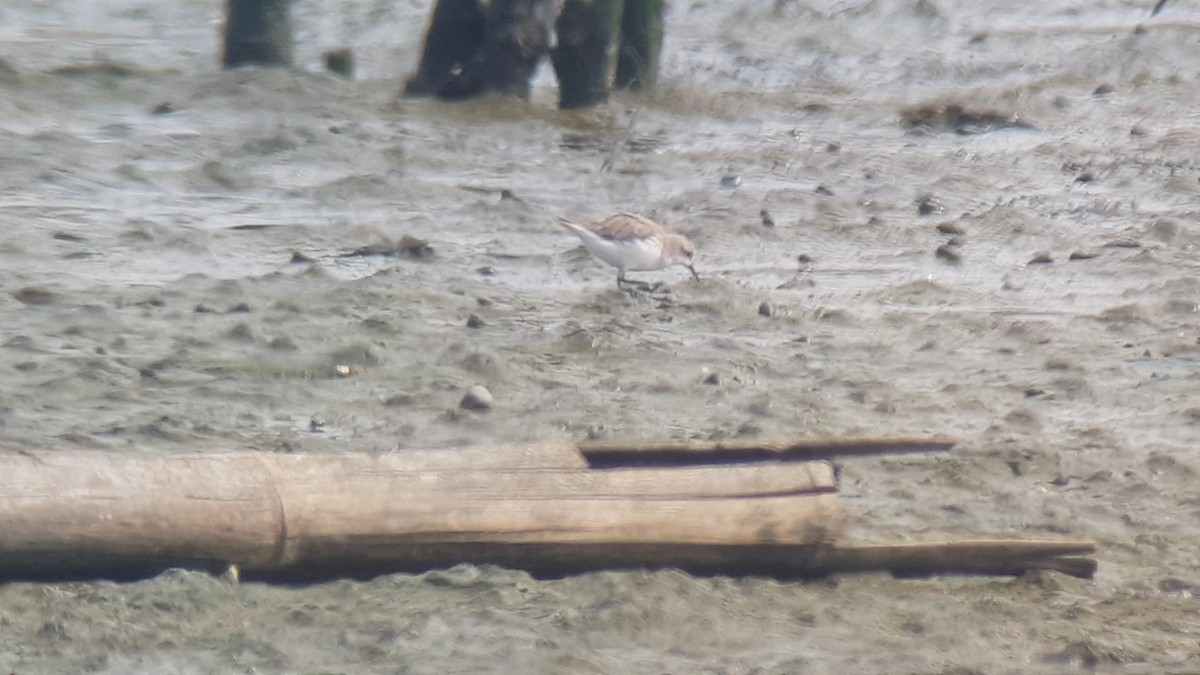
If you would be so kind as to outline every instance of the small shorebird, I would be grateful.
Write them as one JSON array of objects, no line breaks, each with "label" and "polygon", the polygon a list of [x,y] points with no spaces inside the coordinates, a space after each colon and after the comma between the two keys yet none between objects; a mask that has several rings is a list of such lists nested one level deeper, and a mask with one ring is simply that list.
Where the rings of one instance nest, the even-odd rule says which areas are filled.
[{"label": "small shorebird", "polygon": [[618,269],[617,283],[620,290],[624,283],[636,283],[646,288],[648,284],[628,280],[624,277],[627,271],[641,271],[658,270],[674,265],[686,267],[698,281],[699,277],[693,265],[695,252],[693,244],[681,235],[670,232],[652,220],[632,214],[619,214],[591,223],[581,224],[559,217],[558,222],[580,238],[585,248],[594,256]]}]

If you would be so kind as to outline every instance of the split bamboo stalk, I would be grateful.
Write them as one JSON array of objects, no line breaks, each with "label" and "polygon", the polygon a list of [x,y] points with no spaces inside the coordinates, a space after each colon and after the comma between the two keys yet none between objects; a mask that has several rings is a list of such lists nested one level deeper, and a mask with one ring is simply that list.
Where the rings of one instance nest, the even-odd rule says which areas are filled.
[{"label": "split bamboo stalk", "polygon": [[620,466],[672,466],[733,463],[763,461],[800,461],[851,456],[949,451],[956,444],[955,440],[944,437],[919,438],[915,437],[863,438],[850,437],[824,440],[785,440],[733,439],[716,441],[582,442],[577,445],[591,468],[606,468]]},{"label": "split bamboo stalk", "polygon": [[[141,574],[158,567],[233,563],[249,573],[302,574],[309,568],[338,565],[345,571],[393,568],[398,560],[425,567],[484,559],[495,549],[520,551],[522,546],[696,545],[785,544],[815,545],[835,539],[845,523],[832,466],[825,462],[793,465],[587,471],[573,445],[551,445],[509,449],[397,452],[379,456],[239,453],[188,455],[82,452],[0,454],[0,574],[89,575],[97,568]],[[450,557],[422,560],[423,549]],[[488,466],[470,465],[471,457]]]},{"label": "split bamboo stalk", "polygon": [[810,572],[819,575],[835,572],[886,571],[896,576],[908,577],[941,574],[1017,575],[1034,570],[1053,570],[1084,578],[1092,578],[1097,568],[1096,560],[1083,557],[1096,551],[1096,543],[1089,541],[990,540],[963,540],[940,542],[917,542],[897,544],[842,545],[804,552]]}]

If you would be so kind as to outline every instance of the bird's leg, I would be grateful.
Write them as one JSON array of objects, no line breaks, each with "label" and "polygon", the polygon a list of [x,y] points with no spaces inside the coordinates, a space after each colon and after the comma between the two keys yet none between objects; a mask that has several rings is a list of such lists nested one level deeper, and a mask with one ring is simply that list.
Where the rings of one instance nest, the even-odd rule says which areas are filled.
[{"label": "bird's leg", "polygon": [[632,290],[636,289],[644,291],[649,291],[653,288],[652,284],[638,280],[632,280],[628,279],[624,276],[624,272],[623,270],[619,272],[617,281],[619,290],[626,290],[625,286],[632,287],[628,290]]}]

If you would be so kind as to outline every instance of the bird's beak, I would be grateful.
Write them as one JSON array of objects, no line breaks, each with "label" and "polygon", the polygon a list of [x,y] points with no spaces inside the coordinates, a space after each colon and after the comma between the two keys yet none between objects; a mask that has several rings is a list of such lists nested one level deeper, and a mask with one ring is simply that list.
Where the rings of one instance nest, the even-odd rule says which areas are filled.
[{"label": "bird's beak", "polygon": [[693,275],[694,279],[698,281],[700,277],[695,269],[693,264],[689,264],[686,266]]}]

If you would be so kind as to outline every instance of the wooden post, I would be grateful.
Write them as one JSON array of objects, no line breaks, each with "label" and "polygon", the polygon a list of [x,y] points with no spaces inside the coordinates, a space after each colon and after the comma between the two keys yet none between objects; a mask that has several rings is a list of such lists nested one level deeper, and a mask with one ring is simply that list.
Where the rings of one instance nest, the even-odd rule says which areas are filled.
[{"label": "wooden post", "polygon": [[426,36],[419,68],[405,83],[404,95],[411,97],[436,95],[449,98],[478,94],[482,89],[482,81],[477,79],[472,82],[463,77],[463,70],[473,63],[486,36],[486,18],[479,0],[437,0]]},{"label": "wooden post", "polygon": [[664,17],[663,0],[624,0],[620,31],[620,41],[615,79],[615,87],[633,90],[648,90],[654,88],[657,82],[663,37]]},{"label": "wooden post", "polygon": [[450,100],[474,97],[490,91],[528,98],[532,75],[548,50],[551,30],[561,5],[561,0],[493,0],[485,3],[478,0],[439,0],[428,30],[420,68],[406,83],[405,96],[433,95]]},{"label": "wooden post", "polygon": [[290,0],[227,0],[224,39],[223,66],[227,69],[242,65],[287,66],[292,65],[292,29],[290,17]]},{"label": "wooden post", "polygon": [[558,46],[550,54],[559,82],[559,108],[574,109],[592,106],[608,101],[614,63],[614,57],[620,29],[623,0],[567,0],[556,24]]},{"label": "wooden post", "polygon": [[487,90],[529,98],[530,82],[538,64],[549,48],[550,34],[557,11],[550,0],[492,0],[487,13],[487,32],[480,67]]}]

